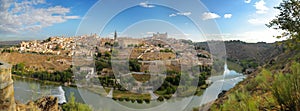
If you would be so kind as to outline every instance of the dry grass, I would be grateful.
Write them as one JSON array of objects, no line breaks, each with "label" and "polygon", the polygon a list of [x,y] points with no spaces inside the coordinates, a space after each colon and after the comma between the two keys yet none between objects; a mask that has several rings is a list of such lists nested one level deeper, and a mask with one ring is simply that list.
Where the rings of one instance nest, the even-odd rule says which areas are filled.
[{"label": "dry grass", "polygon": [[[48,55],[30,54],[24,54],[18,53],[14,52],[16,53],[0,53],[0,60],[6,62],[7,62],[13,65],[19,63],[24,63],[26,68],[30,68],[29,69],[45,71],[50,70],[61,71],[65,70],[69,68],[71,64],[70,64],[72,59],[71,57],[67,57],[54,55]],[[63,60],[67,62],[63,63],[62,63],[57,60]]]}]

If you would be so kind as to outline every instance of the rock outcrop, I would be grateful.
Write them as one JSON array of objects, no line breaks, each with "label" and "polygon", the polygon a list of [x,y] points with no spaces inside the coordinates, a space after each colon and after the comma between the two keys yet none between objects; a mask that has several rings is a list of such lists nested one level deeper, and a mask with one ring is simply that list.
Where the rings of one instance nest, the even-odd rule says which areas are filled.
[{"label": "rock outcrop", "polygon": [[11,78],[11,65],[8,64],[3,62],[0,62],[0,110],[3,111],[14,111],[16,110],[16,106],[14,98],[14,94],[13,81]]}]

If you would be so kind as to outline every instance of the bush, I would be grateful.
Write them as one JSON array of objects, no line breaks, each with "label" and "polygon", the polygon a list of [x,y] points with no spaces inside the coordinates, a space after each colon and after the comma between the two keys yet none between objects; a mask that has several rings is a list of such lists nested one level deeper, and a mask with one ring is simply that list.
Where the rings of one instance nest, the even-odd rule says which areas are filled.
[{"label": "bush", "polygon": [[161,102],[165,100],[164,99],[162,96],[160,96],[156,99]]},{"label": "bush", "polygon": [[144,100],[148,105],[150,103],[150,99],[144,99]]},{"label": "bush", "polygon": [[142,99],[136,99],[137,103],[142,104],[143,103]]},{"label": "bush", "polygon": [[[244,111],[242,110],[249,111],[256,111],[260,110],[258,108],[258,103],[256,99],[251,96],[248,92],[242,91],[237,91],[232,94],[228,95],[228,99],[225,103],[221,105],[220,109],[226,111],[230,111],[234,109],[234,110],[239,111]],[[214,107],[213,105],[212,110],[218,110],[218,109],[215,105]]]},{"label": "bush", "polygon": [[125,101],[129,102],[131,100],[127,97],[123,99],[125,99]]},{"label": "bush", "polygon": [[170,99],[171,97],[171,95],[164,95],[165,100],[166,99]]},{"label": "bush", "polygon": [[300,69],[299,70],[300,64],[298,63],[293,63],[290,69],[291,69],[291,74],[284,74],[282,73],[276,74],[275,79],[271,87],[272,94],[273,94],[277,101],[281,106],[282,111],[283,110],[286,110],[291,109],[289,110],[299,111],[300,109]]},{"label": "bush", "polygon": [[135,99],[131,99],[131,101],[133,104],[136,100]]},{"label": "bush", "polygon": [[68,103],[64,104],[62,107],[63,111],[92,111],[92,108],[89,106],[85,104],[75,102],[75,100],[74,93],[71,93],[70,96]]},{"label": "bush", "polygon": [[124,101],[124,98],[121,97],[117,99],[120,101]]}]

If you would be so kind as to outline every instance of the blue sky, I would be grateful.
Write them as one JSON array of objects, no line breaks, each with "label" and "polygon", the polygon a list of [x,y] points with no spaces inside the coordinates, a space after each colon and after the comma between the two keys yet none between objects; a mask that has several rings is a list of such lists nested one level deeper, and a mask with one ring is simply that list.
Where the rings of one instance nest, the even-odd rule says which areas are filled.
[{"label": "blue sky", "polygon": [[169,36],[177,38],[183,38],[190,39],[194,41],[201,41],[209,39],[240,40],[250,42],[258,42],[262,41],[269,42],[273,42],[278,40],[271,36],[279,35],[280,32],[268,28],[264,25],[273,18],[278,12],[273,7],[279,5],[280,0],[192,0],[188,1],[172,0],[167,1],[151,0],[146,1],[140,0],[99,0],[21,0],[0,0],[0,40],[11,40],[44,39],[51,36],[70,36],[96,33],[103,37],[112,37],[111,33],[117,30],[120,36],[133,37],[144,37],[149,36],[153,33],[158,32],[168,32]]}]

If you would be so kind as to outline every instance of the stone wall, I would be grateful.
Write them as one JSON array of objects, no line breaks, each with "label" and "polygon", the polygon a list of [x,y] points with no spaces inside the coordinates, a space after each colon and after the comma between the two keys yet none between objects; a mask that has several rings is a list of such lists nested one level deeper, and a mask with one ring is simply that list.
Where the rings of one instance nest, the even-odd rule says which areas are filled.
[{"label": "stone wall", "polygon": [[8,64],[0,61],[0,110],[3,111],[14,111],[16,110],[16,106],[14,98],[14,93],[13,80],[11,78],[11,65]]}]

